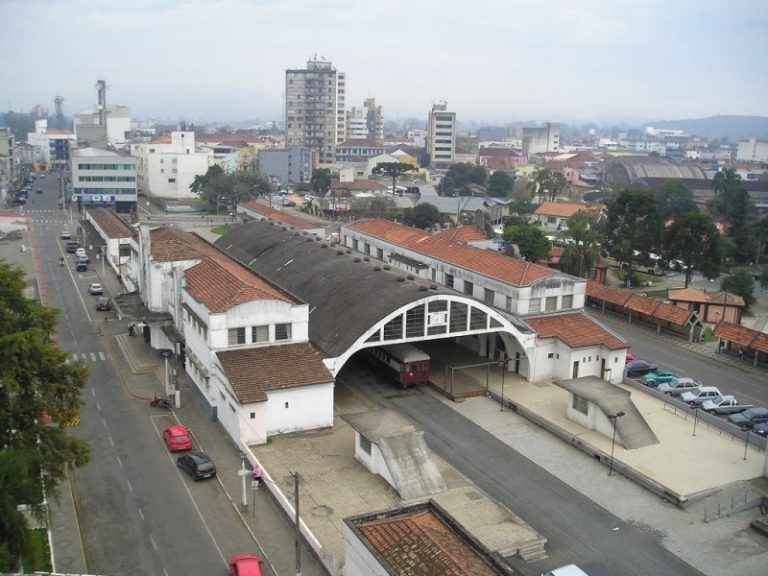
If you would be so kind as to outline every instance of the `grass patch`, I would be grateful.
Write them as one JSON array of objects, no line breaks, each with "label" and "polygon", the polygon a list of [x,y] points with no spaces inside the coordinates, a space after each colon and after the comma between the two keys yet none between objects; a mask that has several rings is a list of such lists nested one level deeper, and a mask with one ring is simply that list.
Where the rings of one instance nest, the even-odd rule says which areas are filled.
[{"label": "grass patch", "polygon": [[211,232],[219,235],[223,235],[227,233],[232,229],[229,225],[220,225],[210,229]]},{"label": "grass patch", "polygon": [[23,563],[25,571],[30,572],[50,572],[52,568],[50,561],[50,553],[47,532],[45,529],[33,529],[28,531],[28,535],[30,539],[33,550],[33,558],[23,558]]},{"label": "grass patch", "polygon": [[[632,273],[631,286],[641,286],[650,285],[663,281],[660,277],[635,270],[633,270]],[[623,282],[626,280],[627,271],[620,269],[615,271],[616,276]]]},{"label": "grass patch", "polygon": [[713,331],[710,327],[706,327],[702,332],[700,338],[701,342],[714,342],[718,340],[717,336],[714,335]]}]

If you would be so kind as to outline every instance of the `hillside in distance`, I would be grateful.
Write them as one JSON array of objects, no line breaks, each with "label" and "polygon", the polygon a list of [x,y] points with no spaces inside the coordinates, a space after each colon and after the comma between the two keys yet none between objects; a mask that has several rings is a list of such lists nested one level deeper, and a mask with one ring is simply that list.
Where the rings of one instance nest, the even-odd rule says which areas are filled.
[{"label": "hillside in distance", "polygon": [[719,115],[707,118],[657,121],[645,123],[645,126],[653,126],[654,128],[679,129],[689,134],[709,139],[727,138],[732,142],[753,137],[763,140],[768,140],[768,117],[756,116]]}]

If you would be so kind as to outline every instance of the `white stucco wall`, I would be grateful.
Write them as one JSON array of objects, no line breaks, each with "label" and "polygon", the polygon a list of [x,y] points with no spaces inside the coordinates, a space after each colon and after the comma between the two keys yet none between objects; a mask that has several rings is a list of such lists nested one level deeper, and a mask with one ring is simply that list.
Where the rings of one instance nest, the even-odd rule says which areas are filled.
[{"label": "white stucco wall", "polygon": [[267,431],[268,435],[329,427],[333,427],[333,383],[327,383],[277,390],[267,391],[268,402]]},{"label": "white stucco wall", "polygon": [[360,440],[362,435],[356,431],[355,434],[355,458],[373,474],[379,475],[385,479],[393,488],[396,488],[392,477],[378,444],[371,442],[371,453],[369,454],[361,448]]},{"label": "white stucco wall", "polygon": [[356,533],[345,524],[344,529],[344,537],[345,541],[344,550],[344,576],[389,576],[389,572],[383,567],[370,551],[368,547],[357,537]]},{"label": "white stucco wall", "polygon": [[[275,344],[275,324],[291,324],[291,337],[290,342],[308,342],[308,305],[304,304],[296,305],[276,300],[258,300],[234,307],[223,314],[215,314],[210,316],[209,335],[209,344],[212,349],[233,349],[239,346],[228,345],[228,330],[234,328],[270,325],[270,344]],[[251,340],[252,332],[246,328],[246,343],[238,347],[249,347],[255,345]]]},{"label": "white stucco wall", "polygon": [[[578,377],[593,376],[607,380],[615,384],[622,383],[626,354],[625,350],[612,351],[602,346],[572,349],[556,338],[538,339],[533,353],[535,358],[533,365],[533,372],[530,377],[531,381],[568,379],[573,378],[573,368],[574,362],[579,361]],[[602,369],[602,358],[606,360],[605,368],[611,370],[607,377],[603,378]]]}]

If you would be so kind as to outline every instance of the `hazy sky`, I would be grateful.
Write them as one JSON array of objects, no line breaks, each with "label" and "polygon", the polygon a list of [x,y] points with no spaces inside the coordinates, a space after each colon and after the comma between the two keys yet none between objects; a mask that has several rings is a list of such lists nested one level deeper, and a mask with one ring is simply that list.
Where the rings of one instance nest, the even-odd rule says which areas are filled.
[{"label": "hazy sky", "polygon": [[373,95],[383,107],[385,118],[424,117],[434,101],[444,99],[463,121],[559,120],[612,118],[673,119],[725,114],[768,115],[768,0],[384,0],[0,0],[0,109],[27,110],[37,102],[52,109],[55,94],[64,95],[67,115],[96,103],[95,81],[102,78],[108,82],[108,102],[131,106],[134,118],[153,117],[176,120],[282,119],[285,68],[303,68],[308,57],[316,53],[347,74],[347,108]]}]

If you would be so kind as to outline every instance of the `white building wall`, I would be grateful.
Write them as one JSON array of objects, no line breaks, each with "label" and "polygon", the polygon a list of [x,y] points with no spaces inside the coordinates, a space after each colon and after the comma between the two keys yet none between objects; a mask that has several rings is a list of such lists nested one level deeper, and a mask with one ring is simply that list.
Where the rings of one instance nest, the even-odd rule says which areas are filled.
[{"label": "white building wall", "polygon": [[[534,357],[530,379],[532,381],[569,379],[573,377],[573,370],[574,362],[579,362],[578,377],[594,376],[616,384],[622,383],[626,354],[625,350],[612,351],[602,346],[572,349],[558,339],[554,338],[538,339],[534,349],[530,352]],[[602,374],[602,359],[605,359],[606,375]]]},{"label": "white building wall", "polygon": [[196,150],[194,132],[172,132],[171,143],[153,143],[141,144],[134,147],[132,153],[140,158],[139,173],[140,189],[144,194],[167,199],[179,199],[196,197],[189,189],[196,176],[205,174],[213,161],[213,151],[209,149]]},{"label": "white building wall", "polygon": [[379,562],[351,528],[345,524],[344,529],[344,536],[345,540],[344,547],[345,560],[344,565],[344,576],[389,576],[389,572]]},{"label": "white building wall", "polygon": [[[210,315],[211,325],[209,329],[209,346],[215,350],[242,347],[251,347],[256,344],[251,341],[252,334],[248,327],[270,325],[270,344],[308,341],[308,304],[295,305],[275,300],[260,300],[246,303],[235,307],[223,314]],[[228,344],[228,329],[246,327],[246,343],[235,347]],[[287,341],[275,341],[275,324],[291,323],[291,339]]]},{"label": "white building wall", "polygon": [[268,401],[267,431],[268,435],[315,429],[333,426],[333,383],[326,383],[292,388],[267,391]]},{"label": "white building wall", "polygon": [[395,484],[378,444],[370,442],[371,452],[370,454],[361,448],[361,434],[356,431],[355,436],[355,451],[354,455],[356,459],[372,473],[380,476],[386,480],[392,487],[396,489]]},{"label": "white building wall", "polygon": [[742,162],[764,162],[768,161],[768,142],[763,141],[759,141],[755,138],[751,138],[746,141],[742,141],[738,142],[736,160]]}]

